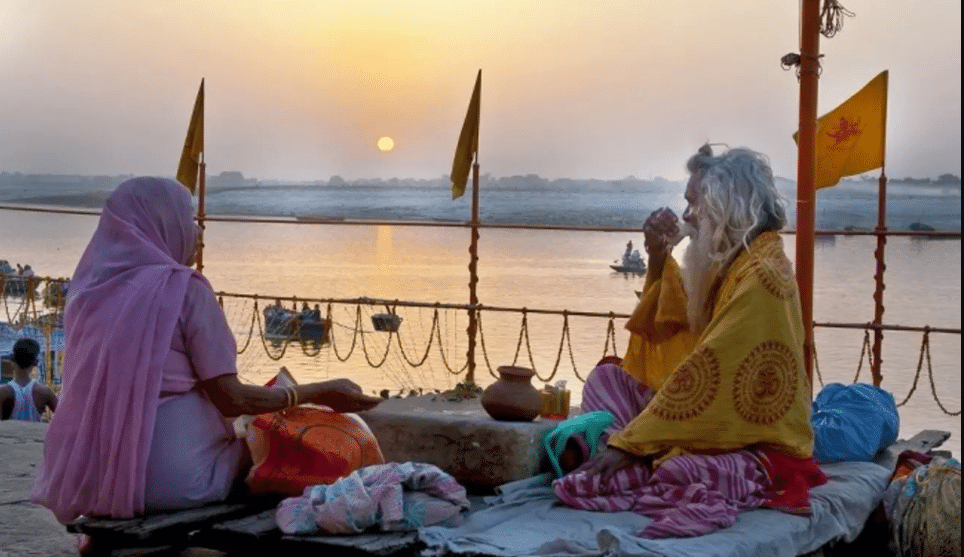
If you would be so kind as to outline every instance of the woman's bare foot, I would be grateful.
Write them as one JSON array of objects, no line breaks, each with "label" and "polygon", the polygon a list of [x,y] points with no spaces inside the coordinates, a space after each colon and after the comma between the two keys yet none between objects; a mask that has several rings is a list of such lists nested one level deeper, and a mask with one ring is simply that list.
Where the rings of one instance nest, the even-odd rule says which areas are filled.
[{"label": "woman's bare foot", "polygon": [[578,435],[572,435],[567,440],[563,451],[558,458],[559,464],[563,472],[567,473],[577,468],[588,459],[588,451],[584,448],[585,441]]},{"label": "woman's bare foot", "polygon": [[93,557],[97,555],[96,550],[94,547],[93,539],[91,536],[84,534],[77,534],[77,545],[78,555],[82,557]]}]

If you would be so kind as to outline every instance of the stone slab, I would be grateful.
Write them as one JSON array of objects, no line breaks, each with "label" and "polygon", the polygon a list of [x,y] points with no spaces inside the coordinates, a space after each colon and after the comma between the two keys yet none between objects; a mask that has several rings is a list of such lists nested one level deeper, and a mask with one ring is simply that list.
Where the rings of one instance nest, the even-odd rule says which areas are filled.
[{"label": "stone slab", "polygon": [[360,413],[378,440],[385,459],[389,462],[402,462],[411,461],[435,464],[469,487],[491,488],[509,482],[529,477],[551,469],[543,447],[543,439],[560,421],[537,418],[532,422],[503,422],[492,419],[483,409],[478,399],[469,399],[457,402],[448,401],[434,395],[388,399],[374,409]]},{"label": "stone slab", "polygon": [[29,501],[38,466],[42,459],[43,440],[47,430],[47,424],[8,420],[0,422],[0,526],[0,557],[67,557],[76,555],[76,540],[56,520],[50,511]]},{"label": "stone slab", "polygon": [[221,522],[199,535],[197,539],[203,541],[205,545],[226,551],[230,554],[244,554],[245,549],[251,553],[285,555],[344,555],[349,554],[379,557],[399,554],[416,555],[419,543],[416,531],[400,532],[381,532],[346,535],[282,535],[275,522],[275,511],[271,509],[248,517]]}]

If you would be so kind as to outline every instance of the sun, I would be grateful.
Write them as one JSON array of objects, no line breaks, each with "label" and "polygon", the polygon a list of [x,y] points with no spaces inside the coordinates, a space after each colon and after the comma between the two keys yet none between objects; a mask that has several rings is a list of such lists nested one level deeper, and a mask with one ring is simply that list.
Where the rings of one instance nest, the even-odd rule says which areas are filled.
[{"label": "sun", "polygon": [[377,148],[383,152],[387,152],[392,150],[394,146],[394,142],[392,138],[385,136],[387,137],[381,137],[377,142]]}]

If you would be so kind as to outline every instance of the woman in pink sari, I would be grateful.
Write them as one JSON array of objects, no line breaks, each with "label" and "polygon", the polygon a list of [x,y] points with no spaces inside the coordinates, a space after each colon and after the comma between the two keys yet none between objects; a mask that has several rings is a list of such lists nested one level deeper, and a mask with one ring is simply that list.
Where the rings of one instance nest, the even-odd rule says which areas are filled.
[{"label": "woman in pink sari", "polygon": [[360,387],[345,379],[300,385],[291,390],[244,385],[236,378],[236,343],[208,280],[192,268],[197,236],[191,197],[186,188],[175,181],[157,178],[135,178],[120,185],[107,200],[96,230],[72,277],[65,314],[66,353],[60,404],[45,439],[43,466],[31,500],[49,508],[63,524],[83,515],[128,518],[151,511],[193,507],[224,499],[237,479],[245,472],[246,446],[234,435],[229,417],[278,411],[300,401],[324,404],[344,413],[371,408],[381,400],[362,394]]}]

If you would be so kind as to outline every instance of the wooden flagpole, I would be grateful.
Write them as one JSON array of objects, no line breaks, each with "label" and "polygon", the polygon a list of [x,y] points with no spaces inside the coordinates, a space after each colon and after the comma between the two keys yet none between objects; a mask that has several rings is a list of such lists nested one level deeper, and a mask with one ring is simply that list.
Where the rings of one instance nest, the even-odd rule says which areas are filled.
[{"label": "wooden flagpole", "polygon": [[[879,181],[878,204],[878,222],[875,230],[877,242],[875,253],[876,264],[874,300],[875,306],[874,325],[881,325],[884,311],[883,301],[885,261],[884,255],[886,242],[886,192],[887,180],[884,167],[882,166]],[[873,359],[872,357],[871,368],[874,386],[879,386],[882,381],[881,367],[882,363],[882,348],[883,330],[878,326],[874,332],[874,340],[872,348]]]},{"label": "wooden flagpole", "polygon": [[805,333],[804,348],[804,366],[813,390],[813,288],[814,266],[815,192],[814,188],[816,173],[816,130],[819,72],[820,0],[802,0],[801,17],[800,86],[797,187],[796,236],[796,272],[801,301],[802,316]]},{"label": "wooden flagpole", "polygon": [[201,161],[198,166],[199,171],[198,184],[198,211],[197,218],[199,229],[196,265],[198,272],[203,272],[203,250],[204,246],[205,216],[205,194],[206,172],[206,164],[204,160],[204,154],[202,150],[201,157]]},{"label": "wooden flagpole", "polygon": [[[474,306],[478,303],[477,289],[478,277],[477,271],[478,261],[479,220],[479,174],[478,149],[476,149],[475,160],[473,167],[473,187],[471,227],[470,258],[469,270],[470,274],[469,283],[470,304]],[[475,359],[476,339],[478,324],[477,309],[469,309],[467,368],[466,383],[475,383],[475,373],[476,363]]]}]

